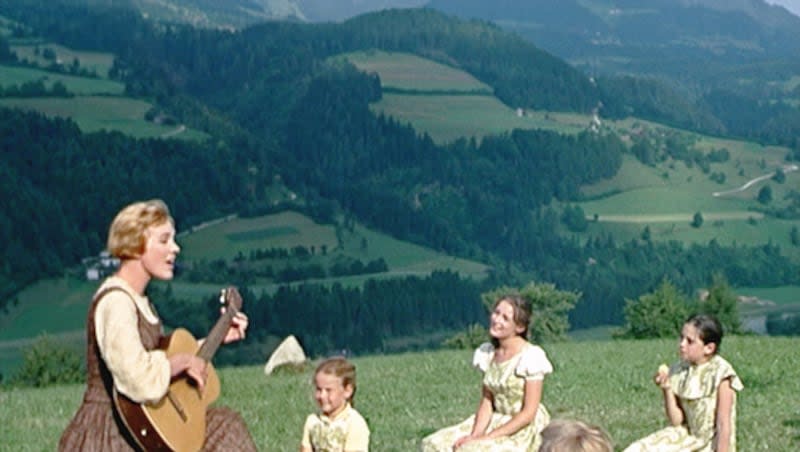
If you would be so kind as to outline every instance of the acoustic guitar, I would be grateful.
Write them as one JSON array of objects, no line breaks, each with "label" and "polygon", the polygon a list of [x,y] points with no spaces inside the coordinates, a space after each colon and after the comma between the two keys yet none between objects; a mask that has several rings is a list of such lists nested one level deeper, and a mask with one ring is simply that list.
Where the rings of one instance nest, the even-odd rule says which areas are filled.
[{"label": "acoustic guitar", "polygon": [[219,379],[210,361],[224,339],[231,325],[234,315],[241,310],[242,302],[241,295],[234,286],[222,290],[220,300],[225,305],[226,309],[214,326],[201,346],[188,330],[178,328],[169,336],[162,338],[159,348],[165,351],[168,357],[178,353],[193,353],[207,362],[207,378],[202,393],[188,376],[177,378],[171,382],[167,394],[160,400],[154,403],[137,403],[120,393],[114,387],[113,398],[115,407],[125,426],[140,448],[145,451],[160,451],[193,452],[201,449],[205,441],[206,415],[207,407],[217,399],[220,393],[220,384]]}]

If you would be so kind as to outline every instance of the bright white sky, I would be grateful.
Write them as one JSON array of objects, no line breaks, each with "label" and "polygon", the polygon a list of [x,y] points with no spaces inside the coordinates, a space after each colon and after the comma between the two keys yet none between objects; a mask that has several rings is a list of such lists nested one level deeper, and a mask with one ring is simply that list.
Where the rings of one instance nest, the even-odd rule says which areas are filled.
[{"label": "bright white sky", "polygon": [[800,16],[800,0],[765,0],[767,3],[780,5],[784,7],[788,10],[796,15]]}]

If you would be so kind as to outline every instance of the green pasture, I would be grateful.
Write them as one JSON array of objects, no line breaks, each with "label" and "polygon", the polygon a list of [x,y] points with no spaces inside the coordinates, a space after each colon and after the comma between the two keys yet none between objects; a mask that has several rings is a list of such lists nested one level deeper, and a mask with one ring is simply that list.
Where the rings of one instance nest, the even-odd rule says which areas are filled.
[{"label": "green pasture", "polygon": [[514,129],[530,129],[543,128],[556,130],[565,133],[573,133],[585,130],[589,123],[589,116],[582,126],[560,123],[554,117],[544,113],[519,116],[515,110],[505,105],[495,97],[484,95],[412,95],[385,93],[381,100],[371,105],[374,112],[393,117],[402,123],[410,123],[417,131],[428,133],[435,142],[442,144],[464,137],[480,139],[487,135],[509,132]]},{"label": "green pasture", "polygon": [[203,140],[207,135],[199,131],[185,128],[185,126],[171,126],[155,124],[144,119],[145,113],[153,106],[147,102],[125,97],[95,96],[80,96],[72,98],[10,98],[0,99],[0,106],[35,111],[51,116],[69,118],[76,122],[82,131],[87,133],[103,130],[118,131],[137,138],[176,138],[194,140]]},{"label": "green pasture", "polygon": [[46,87],[51,88],[53,84],[58,81],[64,84],[69,92],[78,95],[120,95],[124,93],[125,89],[124,84],[117,82],[108,80],[66,75],[28,67],[12,66],[0,65],[0,86],[7,87],[13,85],[20,86],[25,83],[43,80]]},{"label": "green pasture", "polygon": [[441,90],[471,92],[480,91],[488,94],[494,91],[490,86],[478,80],[466,72],[411,54],[376,51],[348,53],[339,57],[347,59],[363,72],[376,73],[380,76],[382,86],[402,89],[424,91],[436,91]]},{"label": "green pasture", "polygon": [[[465,72],[412,54],[370,51],[344,54],[337,57],[347,59],[363,71],[378,74],[384,87],[418,91],[413,94],[384,93],[381,100],[371,106],[373,111],[393,117],[403,123],[409,123],[418,131],[428,133],[436,143],[447,143],[463,137],[474,137],[479,140],[486,135],[508,132],[514,129],[530,129],[539,128],[555,130],[564,133],[575,133],[586,129],[591,118],[585,115],[527,111],[521,117],[514,106],[507,106],[492,95],[492,88]],[[443,95],[442,91],[466,93],[462,95]]]},{"label": "green pasture", "polygon": [[[652,384],[651,375],[660,363],[675,361],[677,339],[633,341],[590,341],[543,344],[555,371],[545,379],[543,402],[554,418],[581,419],[604,427],[615,441],[615,450],[621,450],[632,441],[667,425],[659,390]],[[437,429],[461,421],[473,412],[477,402],[480,377],[470,366],[472,352],[464,349],[389,355],[355,357],[358,387],[356,406],[368,422],[371,432],[371,450],[401,452],[417,450],[421,438]],[[800,338],[747,337],[725,337],[721,354],[733,364],[745,386],[737,400],[737,438],[740,451],[796,451],[800,445],[800,419],[794,382],[800,358],[796,352]],[[305,417],[316,409],[312,398],[311,369],[300,373],[281,372],[265,377],[261,366],[219,369],[223,394],[217,403],[237,410],[247,422],[259,450],[279,451],[297,451]],[[3,389],[0,393],[0,432],[5,450],[24,451],[54,450],[60,435],[81,402],[84,385],[68,385],[36,389]]]},{"label": "green pasture", "polygon": [[[800,190],[800,173],[783,160],[788,149],[772,146],[762,146],[752,143],[701,136],[686,132],[685,138],[695,149],[705,152],[726,148],[731,155],[728,161],[711,164],[709,174],[704,174],[697,165],[689,165],[681,161],[666,161],[654,166],[644,165],[632,156],[624,155],[622,168],[614,177],[582,188],[582,193],[587,200],[579,203],[589,221],[587,235],[612,233],[620,242],[640,237],[645,227],[649,227],[653,240],[677,240],[686,243],[706,243],[714,239],[722,245],[760,245],[770,242],[780,246],[783,253],[795,259],[800,259],[800,248],[790,243],[791,228],[800,226],[799,220],[782,220],[766,216],[755,209],[765,207],[757,201],[759,191],[767,184],[772,190],[772,200],[768,207],[780,207],[787,203],[785,196],[792,191]],[[636,120],[626,120],[610,125],[623,133],[635,129],[650,129],[657,134],[660,128],[672,134],[677,131]],[[778,183],[770,178],[778,168],[783,168],[786,176],[784,183]],[[695,212],[700,212],[704,223],[698,229],[691,226]],[[711,173],[724,173],[726,178],[723,184],[710,180]]]},{"label": "green pasture", "polygon": [[179,243],[182,248],[180,259],[195,260],[205,259],[210,260],[220,258],[230,259],[240,253],[247,256],[251,250],[276,248],[313,247],[320,249],[324,247],[331,251],[338,246],[334,226],[318,225],[309,218],[296,212],[287,211],[281,213],[253,218],[235,218],[185,230],[179,237]]},{"label": "green pasture", "polygon": [[[95,73],[102,78],[107,78],[109,71],[113,65],[114,55],[110,53],[76,50],[54,43],[43,43],[33,44],[17,44],[11,45],[11,49],[17,56],[19,60],[26,61],[39,66],[46,67],[54,62],[46,59],[41,56],[41,51],[48,48],[55,52],[58,63],[68,66],[72,65],[76,59],[79,63],[80,67]],[[40,54],[36,55],[36,48],[40,49]]]},{"label": "green pasture", "polygon": [[[252,250],[279,248],[290,249],[299,246],[315,250],[317,260],[325,260],[321,254],[324,246],[328,258],[332,259],[338,254],[343,254],[366,262],[380,258],[385,260],[390,270],[388,276],[427,275],[436,270],[451,269],[465,275],[482,276],[487,267],[479,263],[451,257],[433,251],[424,247],[401,241],[384,234],[378,233],[357,225],[351,231],[342,228],[337,234],[336,226],[316,224],[309,218],[297,212],[287,211],[281,213],[252,218],[235,218],[186,231],[179,236],[178,241],[182,248],[180,259],[193,260],[231,259],[240,253],[247,257]],[[349,281],[358,285],[376,274],[354,277],[335,278],[338,282]]]}]

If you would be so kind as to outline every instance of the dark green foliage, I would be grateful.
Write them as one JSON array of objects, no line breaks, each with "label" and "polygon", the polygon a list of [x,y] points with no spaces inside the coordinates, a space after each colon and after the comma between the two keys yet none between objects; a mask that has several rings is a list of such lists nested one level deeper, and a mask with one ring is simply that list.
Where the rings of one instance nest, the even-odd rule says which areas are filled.
[{"label": "dark green foliage", "polygon": [[702,212],[696,212],[693,217],[691,224],[692,227],[697,228],[701,227],[704,221],[703,217],[701,213]]},{"label": "dark green foliage", "polygon": [[464,330],[445,340],[442,345],[447,348],[462,349],[466,349],[471,350],[475,349],[490,339],[487,333],[485,326],[476,323],[469,326]]},{"label": "dark green foliage", "polygon": [[721,274],[714,274],[711,286],[709,287],[707,297],[699,304],[698,308],[701,312],[714,315],[723,327],[723,331],[727,334],[738,334],[743,332],[738,306],[738,299],[729,284],[725,276]]},{"label": "dark green foliage", "polygon": [[[273,294],[252,294],[247,289],[241,290],[250,322],[248,341],[258,341],[270,336],[284,337],[291,334],[296,336],[309,356],[323,355],[333,350],[346,349],[358,354],[369,352],[396,351],[403,348],[389,344],[393,339],[433,333],[445,330],[455,330],[474,323],[485,321],[486,314],[480,303],[480,292],[477,284],[451,272],[435,272],[428,278],[409,277],[401,279],[367,281],[363,288],[349,288],[336,284],[330,287],[314,284],[302,284],[294,286],[283,286]],[[251,362],[263,360],[262,356],[250,358]]]},{"label": "dark green foliage", "polygon": [[561,220],[570,231],[575,232],[582,232],[586,230],[588,226],[588,221],[586,220],[586,216],[582,208],[577,205],[567,205],[562,212]]},{"label": "dark green foliage", "polygon": [[770,335],[800,336],[800,315],[796,314],[780,313],[769,313],[766,322],[767,333]]},{"label": "dark green foliage", "polygon": [[0,109],[0,193],[5,207],[0,214],[0,254],[13,257],[0,270],[0,281],[5,277],[23,284],[43,276],[55,274],[102,249],[109,220],[121,206],[134,200],[160,197],[166,200],[179,225],[196,223],[201,219],[232,211],[246,200],[245,179],[234,176],[245,172],[229,149],[207,144],[202,145],[168,140],[135,140],[116,133],[81,134],[74,123],[59,119],[47,119],[40,115]]},{"label": "dark green foliage", "polygon": [[57,384],[67,384],[83,382],[85,375],[85,371],[79,353],[60,344],[49,336],[43,335],[36,338],[34,342],[24,350],[22,367],[10,378],[8,383],[12,385],[39,387]]},{"label": "dark green foliage", "polygon": [[784,173],[783,169],[780,168],[776,170],[774,176],[773,174],[772,180],[779,184],[781,184],[785,182],[786,178],[785,171]]},{"label": "dark green foliage", "polygon": [[16,56],[11,50],[8,41],[4,36],[0,35],[0,63],[12,62],[16,61]]},{"label": "dark green foliage", "polygon": [[676,337],[680,332],[683,324],[693,309],[693,305],[666,277],[653,292],[642,295],[636,300],[627,299],[624,307],[625,322],[621,330],[615,336],[617,337],[642,339],[647,338]]},{"label": "dark green foliage", "polygon": [[758,202],[762,204],[769,204],[772,200],[772,188],[768,185],[766,185],[760,189],[758,193],[757,198]]}]

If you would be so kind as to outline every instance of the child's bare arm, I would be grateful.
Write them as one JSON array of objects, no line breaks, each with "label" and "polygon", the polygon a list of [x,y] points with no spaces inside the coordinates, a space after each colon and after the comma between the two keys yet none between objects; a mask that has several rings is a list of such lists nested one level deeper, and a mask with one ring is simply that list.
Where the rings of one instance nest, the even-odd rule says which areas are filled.
[{"label": "child's bare arm", "polygon": [[669,367],[662,363],[654,377],[654,382],[661,388],[664,398],[665,412],[670,424],[674,426],[681,425],[684,421],[684,413],[676,396],[671,390],[669,375]]},{"label": "child's bare arm", "polygon": [[730,379],[726,379],[721,382],[718,391],[716,413],[715,452],[728,452],[730,447],[730,440],[732,424],[732,415],[735,393],[732,388]]}]

